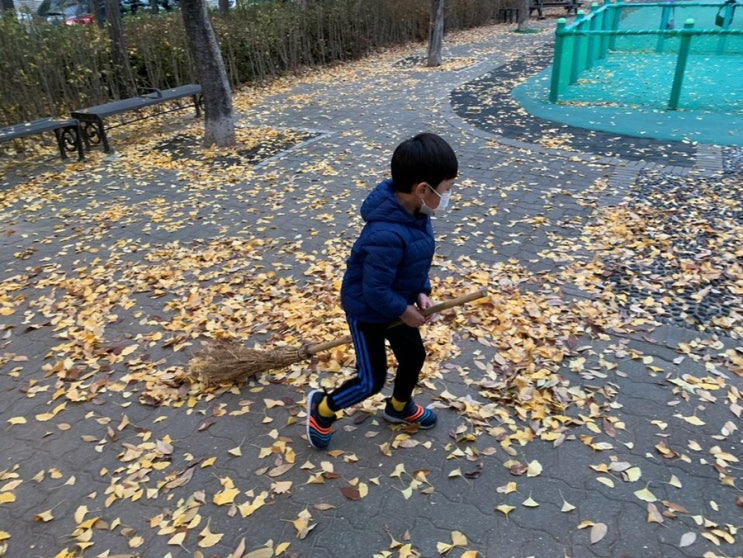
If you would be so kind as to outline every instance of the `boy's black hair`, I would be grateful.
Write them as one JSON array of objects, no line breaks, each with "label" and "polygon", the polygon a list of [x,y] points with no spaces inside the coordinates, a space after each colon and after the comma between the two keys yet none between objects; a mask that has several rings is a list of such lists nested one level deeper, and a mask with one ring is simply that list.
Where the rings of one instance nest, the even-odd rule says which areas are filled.
[{"label": "boy's black hair", "polygon": [[405,193],[410,193],[414,184],[425,182],[435,189],[442,181],[455,178],[458,172],[458,160],[451,146],[438,135],[431,133],[421,133],[401,143],[394,151],[391,162],[391,171],[394,190]]}]

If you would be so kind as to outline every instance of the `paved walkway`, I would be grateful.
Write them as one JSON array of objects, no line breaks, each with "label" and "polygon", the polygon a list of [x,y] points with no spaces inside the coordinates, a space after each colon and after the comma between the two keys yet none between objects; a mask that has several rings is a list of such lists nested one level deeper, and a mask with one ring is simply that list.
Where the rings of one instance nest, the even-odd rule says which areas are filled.
[{"label": "paved walkway", "polygon": [[[400,51],[297,81],[270,98],[240,97],[241,125],[309,131],[312,139],[249,170],[237,158],[184,159],[146,144],[64,167],[50,160],[43,175],[17,165],[7,168],[0,189],[2,274],[0,346],[0,553],[10,557],[97,556],[406,557],[694,557],[743,555],[740,322],[729,327],[665,320],[658,326],[630,311],[608,313],[607,294],[586,280],[597,260],[587,231],[645,175],[723,178],[721,149],[645,144],[674,155],[669,165],[634,150],[631,158],[587,136],[580,149],[543,122],[539,139],[492,128],[498,118],[506,128],[529,115],[481,110],[487,98],[467,108],[462,91],[481,95],[477,80],[550,42],[550,33],[516,35],[499,26],[471,33],[469,42],[448,41],[444,70],[395,64],[420,52]],[[183,368],[202,336],[218,331],[296,345],[295,328],[313,324],[313,340],[345,333],[335,297],[340,263],[358,227],[357,207],[370,187],[385,173],[392,147],[423,129],[448,137],[460,158],[463,186],[451,212],[435,221],[440,256],[435,270],[439,291],[456,294],[487,284],[491,302],[452,312],[429,329],[432,357],[418,400],[438,408],[440,423],[433,431],[411,433],[391,429],[379,418],[380,400],[369,401],[341,421],[329,452],[312,451],[303,436],[304,394],[308,386],[332,387],[351,371],[348,348],[238,386],[207,392],[183,382]],[[740,282],[725,302],[740,316]],[[160,145],[180,131],[166,128]]]}]

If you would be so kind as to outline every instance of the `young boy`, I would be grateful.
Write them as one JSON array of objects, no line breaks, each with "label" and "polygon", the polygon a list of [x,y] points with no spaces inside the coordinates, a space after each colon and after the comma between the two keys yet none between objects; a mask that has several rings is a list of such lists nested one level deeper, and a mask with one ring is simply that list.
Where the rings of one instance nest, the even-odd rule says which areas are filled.
[{"label": "young boy", "polygon": [[[458,162],[455,153],[447,142],[435,134],[423,133],[401,143],[394,151],[391,162],[391,180],[382,181],[362,203],[361,214],[366,223],[351,252],[341,286],[341,302],[348,321],[357,360],[357,375],[329,394],[314,389],[307,396],[307,433],[310,444],[319,449],[327,449],[332,437],[331,428],[338,412],[381,391],[387,379],[386,339],[389,343],[398,363],[392,396],[387,400],[383,416],[390,423],[415,424],[422,429],[434,428],[437,418],[433,411],[415,403],[411,398],[427,354],[418,328],[430,320],[419,312],[431,306],[429,272],[435,247],[430,215],[446,208],[458,170]],[[394,327],[387,327],[398,318],[404,323]]]}]

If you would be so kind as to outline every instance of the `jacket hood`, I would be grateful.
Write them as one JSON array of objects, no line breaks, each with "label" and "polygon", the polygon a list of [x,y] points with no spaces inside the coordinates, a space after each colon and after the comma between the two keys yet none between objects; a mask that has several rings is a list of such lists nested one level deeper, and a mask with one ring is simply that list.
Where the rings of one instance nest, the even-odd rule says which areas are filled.
[{"label": "jacket hood", "polygon": [[408,213],[402,206],[395,195],[391,178],[378,184],[375,188],[364,201],[361,207],[360,213],[365,222],[379,221],[401,223],[421,227],[428,221],[428,218],[417,217]]}]

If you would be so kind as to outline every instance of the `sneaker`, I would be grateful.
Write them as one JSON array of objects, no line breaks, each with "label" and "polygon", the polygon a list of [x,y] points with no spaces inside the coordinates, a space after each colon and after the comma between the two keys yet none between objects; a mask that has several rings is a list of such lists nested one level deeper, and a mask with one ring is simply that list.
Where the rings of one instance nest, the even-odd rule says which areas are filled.
[{"label": "sneaker", "polygon": [[321,416],[318,410],[318,406],[322,399],[324,394],[318,390],[311,390],[307,397],[307,419],[306,423],[308,442],[317,449],[326,449],[331,441],[332,435],[331,428],[335,419]]},{"label": "sneaker", "polygon": [[428,429],[432,428],[436,425],[437,419],[435,412],[416,403],[411,399],[406,405],[404,409],[399,412],[394,410],[390,399],[388,399],[383,414],[383,418],[388,422],[400,424],[415,424],[421,429]]}]

